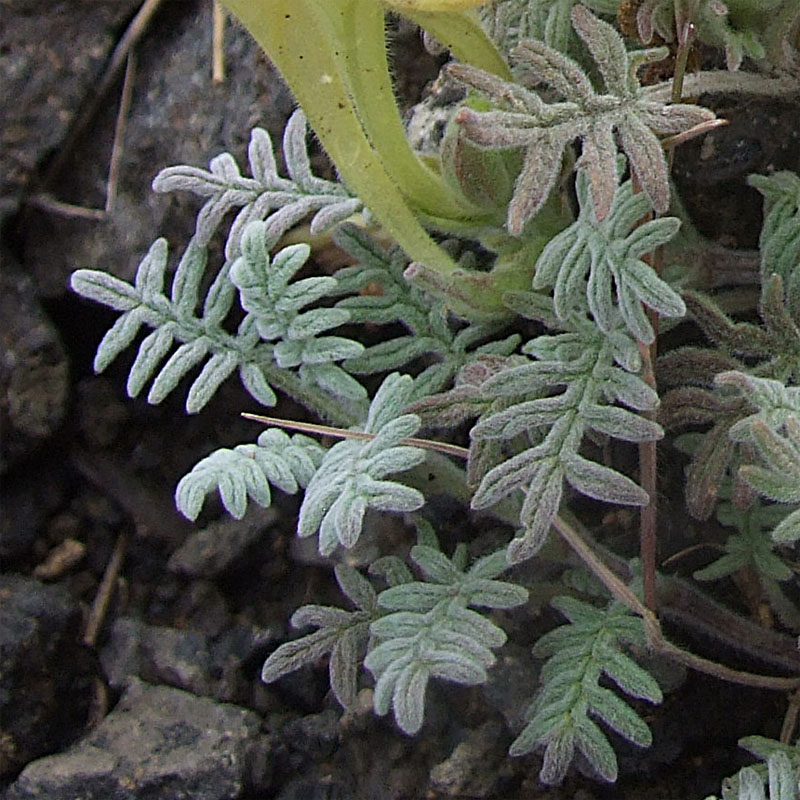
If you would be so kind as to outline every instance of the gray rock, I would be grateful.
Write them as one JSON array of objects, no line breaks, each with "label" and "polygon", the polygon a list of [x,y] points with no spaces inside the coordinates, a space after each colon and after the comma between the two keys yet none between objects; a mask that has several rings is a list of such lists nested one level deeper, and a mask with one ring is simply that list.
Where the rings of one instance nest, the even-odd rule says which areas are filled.
[{"label": "gray rock", "polygon": [[251,678],[242,674],[242,662],[252,658],[254,652],[260,652],[273,635],[270,631],[260,631],[243,624],[233,625],[217,638],[210,637],[199,631],[147,625],[141,621],[129,618],[120,618],[114,623],[109,640],[100,653],[100,661],[111,688],[122,692],[135,677],[154,684],[163,684],[228,702],[233,702],[248,694]]},{"label": "gray rock", "polygon": [[59,426],[64,415],[68,392],[68,366],[65,352],[58,333],[43,312],[30,279],[13,260],[5,249],[0,249],[0,317],[3,321],[3,334],[0,338],[0,428],[4,433],[3,454],[0,458],[0,473],[16,460],[28,454]]},{"label": "gray rock", "polygon": [[171,556],[168,563],[168,569],[173,572],[191,577],[202,578],[215,578],[232,568],[243,556],[248,548],[265,535],[265,529],[274,523],[278,516],[273,508],[262,509],[252,506],[245,518],[239,521],[227,518],[212,523],[202,529],[191,534],[186,540]]},{"label": "gray rock", "polygon": [[506,751],[508,739],[501,724],[496,721],[488,721],[475,730],[471,731],[465,739],[457,745],[446,760],[434,766],[430,774],[431,787],[447,797],[466,798],[485,798],[494,795],[502,780],[512,774],[509,766],[504,773],[503,765],[506,761]]},{"label": "gray rock", "polygon": [[16,771],[30,760],[51,752],[72,742],[83,732],[93,695],[92,689],[98,675],[91,653],[81,643],[81,615],[79,607],[62,587],[43,585],[34,580],[12,575],[0,576],[0,761],[0,775]]},{"label": "gray rock", "polygon": [[116,41],[120,27],[140,4],[140,0],[117,0],[111,3],[94,0],[74,0],[68,2],[17,0],[4,0],[0,5],[0,87],[0,119],[4,120],[0,128],[0,221],[14,211],[36,168],[63,140],[89,89],[95,84]]},{"label": "gray rock", "polygon": [[327,709],[319,714],[311,714],[287,723],[281,731],[281,739],[287,748],[294,756],[298,765],[319,762],[331,757],[335,751],[340,739],[339,713],[331,709]]},{"label": "gray rock", "polygon": [[[226,81],[218,86],[211,81],[211,3],[201,0],[186,0],[168,4],[152,22],[137,51],[137,66],[133,97],[124,144],[115,211],[101,222],[73,219],[31,209],[27,214],[23,245],[24,258],[43,294],[56,297],[64,292],[70,272],[85,267],[110,271],[129,281],[153,240],[162,234],[171,241],[171,252],[177,254],[186,243],[203,200],[183,193],[167,196],[153,194],[149,186],[160,169],[181,163],[207,168],[209,160],[223,151],[230,151],[246,171],[246,149],[252,127],[266,127],[279,145],[284,122],[294,106],[290,95],[260,49],[243,27],[229,22],[225,32]],[[103,207],[108,169],[108,143],[113,136],[118,88],[80,146],[51,191],[62,199],[92,207]]]},{"label": "gray rock", "polygon": [[269,738],[260,733],[260,720],[254,713],[232,705],[222,704],[167,687],[154,687],[136,681],[128,689],[116,707],[91,734],[65,753],[44,758],[29,764],[7,791],[6,800],[31,800],[45,797],[49,800],[143,800],[233,800],[247,791],[265,790],[271,763]]},{"label": "gray rock", "polygon": [[190,691],[199,695],[210,695],[212,688],[210,646],[207,636],[195,631],[145,625],[142,621],[127,618],[121,618],[115,621],[108,644],[101,651],[100,660],[111,687],[117,690],[124,689],[135,675],[151,683],[163,684]]}]

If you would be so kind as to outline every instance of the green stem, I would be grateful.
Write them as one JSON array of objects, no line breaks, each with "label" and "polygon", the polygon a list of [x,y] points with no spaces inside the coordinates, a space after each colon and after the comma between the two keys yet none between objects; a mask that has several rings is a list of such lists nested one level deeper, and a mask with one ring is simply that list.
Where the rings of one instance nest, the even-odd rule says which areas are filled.
[{"label": "green stem", "polygon": [[[770,78],[757,73],[731,72],[724,70],[713,70],[686,75],[684,79],[684,94],[691,97],[706,93],[713,94],[749,94],[770,97],[790,97],[800,94],[800,85],[795,77],[782,77]],[[644,89],[644,96],[655,101],[669,102],[672,95],[672,81]]]},{"label": "green stem", "polygon": [[466,222],[472,221],[482,213],[454,192],[437,173],[424,164],[409,145],[394,95],[386,50],[384,12],[373,0],[324,0],[324,16],[339,16],[342,46],[337,49],[336,57],[348,79],[354,106],[367,136],[382,159],[387,171],[416,210],[429,214]]},{"label": "green stem", "polygon": [[387,231],[412,259],[443,275],[455,270],[456,264],[427,234],[365,133],[334,53],[337,45],[319,27],[320,15],[311,0],[223,0],[226,7],[234,13],[266,51],[294,92],[316,134],[334,162],[343,180],[376,216]]},{"label": "green stem", "polygon": [[463,11],[435,12],[407,12],[406,16],[433,36],[450,50],[460,60],[491,73],[507,81],[513,81],[513,75],[503,57],[484,29],[475,10]]},{"label": "green stem", "polygon": [[305,382],[293,371],[281,368],[274,363],[259,363],[270,385],[282,391],[313,412],[319,417],[343,428],[362,423],[366,417],[368,407],[366,403],[344,402],[342,398],[331,395],[312,384]]}]

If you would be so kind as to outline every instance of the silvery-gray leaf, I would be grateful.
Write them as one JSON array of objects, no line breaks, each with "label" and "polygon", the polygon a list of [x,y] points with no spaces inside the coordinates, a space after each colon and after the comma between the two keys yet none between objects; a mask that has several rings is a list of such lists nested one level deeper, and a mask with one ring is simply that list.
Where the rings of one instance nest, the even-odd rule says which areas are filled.
[{"label": "silvery-gray leaf", "polygon": [[198,376],[193,383],[187,396],[186,405],[186,413],[197,413],[206,405],[218,388],[234,371],[238,365],[238,360],[233,353],[216,353],[206,362]]},{"label": "silvery-gray leaf", "polygon": [[180,345],[163,366],[154,381],[148,395],[148,402],[152,404],[158,404],[176,387],[179,381],[207,355],[210,349],[210,341],[204,337],[200,337],[191,342]]},{"label": "silvery-gray leaf", "polygon": [[127,392],[129,397],[137,397],[158,367],[162,360],[172,348],[172,344],[175,340],[174,331],[174,326],[168,323],[155,330],[143,339],[132,365],[128,378]]},{"label": "silvery-gray leaf", "polygon": [[252,177],[242,176],[234,158],[228,152],[211,159],[210,170],[179,166],[162,170],[153,182],[153,189],[158,192],[189,191],[207,199],[197,218],[195,238],[203,248],[209,243],[222,222],[232,209],[239,209],[226,244],[226,258],[233,260],[238,256],[242,232],[250,221],[267,221],[274,242],[311,212],[318,215],[330,208],[317,224],[317,228],[323,229],[362,209],[362,204],[339,183],[318,178],[312,173],[306,145],[306,119],[298,109],[288,121],[284,134],[283,147],[289,178],[280,177],[269,133],[257,127],[251,133],[248,156]]},{"label": "silvery-gray leaf", "polygon": [[528,724],[510,747],[513,755],[523,755],[544,745],[545,755],[540,779],[547,782],[562,780],[577,748],[605,780],[613,781],[617,773],[617,763],[614,751],[603,730],[593,720],[597,719],[632,743],[644,748],[650,744],[652,737],[643,719],[615,693],[598,684],[603,675],[618,681],[617,685],[628,694],[657,703],[661,701],[662,694],[655,680],[625,653],[624,648],[628,643],[640,641],[644,632],[641,620],[613,603],[607,608],[596,608],[574,598],[558,597],[552,604],[567,615],[570,622],[540,637],[533,650],[537,657],[549,657],[539,674],[542,684],[527,713]]},{"label": "silvery-gray leaf", "polygon": [[239,483],[239,490],[223,497],[235,497],[237,505],[226,510],[240,517],[244,514],[247,497],[265,508],[271,504],[270,482],[287,493],[295,493],[299,487],[307,485],[310,474],[322,460],[323,448],[310,438],[299,435],[290,437],[281,430],[266,431],[260,436],[257,445],[250,444],[240,445],[232,449],[220,449],[203,459],[180,481],[176,490],[176,504],[181,513],[193,520],[197,518],[206,495],[224,484]]},{"label": "silvery-gray leaf", "polygon": [[[432,677],[469,685],[486,682],[487,670],[496,662],[492,650],[505,643],[506,635],[492,620],[477,613],[469,607],[483,605],[489,608],[510,608],[526,601],[527,593],[524,589],[504,582],[479,577],[466,567],[461,557],[449,559],[434,546],[435,538],[421,537],[425,543],[412,548],[412,558],[423,570],[427,582],[403,580],[379,594],[378,605],[391,612],[371,623],[370,631],[376,642],[363,663],[375,676],[374,709],[380,715],[393,708],[398,725],[407,733],[414,733],[422,725],[427,684]],[[474,572],[495,574],[503,569],[505,552],[501,551],[478,562]]]},{"label": "silvery-gray leaf", "polygon": [[525,148],[525,162],[509,206],[507,226],[511,235],[519,235],[545,202],[557,178],[564,149],[578,137],[585,151],[578,165],[589,174],[598,219],[603,220],[611,208],[616,180],[612,132],[619,131],[621,144],[648,197],[658,212],[665,212],[669,204],[669,187],[666,161],[656,133],[689,129],[700,122],[714,119],[714,113],[698,106],[661,104],[639,86],[634,70],[639,64],[664,56],[660,51],[627,52],[618,33],[580,4],[571,7],[572,25],[589,48],[604,80],[605,93],[595,90],[582,68],[567,56],[540,41],[525,42],[512,53],[519,64],[521,80],[534,86],[544,80],[565,100],[546,104],[532,92],[523,93],[516,84],[462,65],[448,68],[453,77],[487,95],[500,110],[477,112],[462,108],[454,118],[467,138],[480,146],[500,149]]},{"label": "silvery-gray leaf", "polygon": [[93,365],[95,372],[100,373],[125,349],[133,342],[142,326],[147,320],[148,313],[145,307],[139,306],[122,314],[106,333],[98,346]]}]

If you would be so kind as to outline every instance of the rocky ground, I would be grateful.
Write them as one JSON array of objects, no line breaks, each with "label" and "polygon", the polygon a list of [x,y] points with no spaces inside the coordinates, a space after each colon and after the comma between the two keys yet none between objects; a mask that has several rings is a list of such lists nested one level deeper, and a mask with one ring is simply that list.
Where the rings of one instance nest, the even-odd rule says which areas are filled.
[{"label": "rocky ground", "polygon": [[[525,698],[535,684],[536,666],[526,646],[508,647],[498,667],[502,677],[491,692],[437,686],[422,735],[412,741],[370,712],[369,688],[362,691],[359,707],[343,714],[327,691],[325,664],[306,669],[267,688],[258,679],[264,657],[290,635],[286,621],[297,606],[334,595],[329,568],[294,536],[295,500],[286,497],[236,523],[213,506],[194,527],[173,510],[173,487],[195,462],[215,448],[253,439],[253,427],[237,415],[253,405],[237,385],[225,386],[200,416],[185,417],[181,391],[156,408],[124,396],[130,354],[99,377],[90,368],[95,347],[114,316],[68,293],[67,278],[78,267],[102,268],[128,280],[154,238],[166,235],[177,250],[190,236],[197,207],[193,198],[151,194],[150,183],[161,167],[181,163],[203,166],[223,149],[241,159],[252,127],[260,124],[278,140],[293,99],[245,32],[231,25],[226,31],[226,80],[211,82],[211,0],[165,0],[137,45],[114,209],[103,214],[122,79],[97,96],[111,55],[141,2],[137,0],[0,0],[0,422],[2,426],[0,552],[0,792],[5,800],[130,800],[383,799],[418,798],[702,798],[739,764],[730,756],[736,738],[778,713],[774,698],[694,678],[652,718],[657,743],[649,753],[623,752],[619,786],[602,787],[577,774],[558,790],[539,786],[537,757],[510,761],[505,754]],[[713,167],[684,177],[691,187],[740,198],[728,228],[714,236],[749,235],[740,225],[760,203],[741,199],[741,176],[774,158],[776,143],[759,124],[737,132],[748,157],[735,175]],[[414,32],[402,31],[396,36],[401,87],[409,98],[435,73],[436,63],[419,50]],[[118,581],[103,583],[115,560],[121,563]],[[293,415],[288,403],[278,413]]]}]

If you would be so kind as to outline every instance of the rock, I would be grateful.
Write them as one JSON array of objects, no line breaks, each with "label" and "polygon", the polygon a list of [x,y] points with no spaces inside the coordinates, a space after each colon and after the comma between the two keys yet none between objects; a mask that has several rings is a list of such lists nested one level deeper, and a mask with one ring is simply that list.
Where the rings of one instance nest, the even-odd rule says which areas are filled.
[{"label": "rock", "polygon": [[501,781],[511,775],[510,765],[504,772],[503,766],[506,761],[508,738],[501,724],[496,721],[488,721],[475,730],[470,731],[466,739],[458,744],[446,760],[434,766],[430,774],[431,787],[448,797],[465,798],[484,798],[495,795]]},{"label": "rock", "polygon": [[277,512],[271,508],[251,508],[245,518],[239,521],[227,518],[214,522],[190,535],[182,545],[170,557],[167,567],[170,571],[190,577],[201,578],[214,578],[231,569],[237,562],[241,560],[247,549],[265,535],[265,529],[277,520]]},{"label": "rock", "polygon": [[304,778],[297,778],[290,781],[284,786],[276,800],[355,800],[356,796],[351,788],[343,781],[334,776],[327,775],[318,779]]},{"label": "rock", "polygon": [[199,631],[147,625],[139,620],[124,617],[115,621],[108,643],[101,650],[100,661],[111,688],[120,691],[124,690],[135,677],[154,684],[163,684],[228,702],[235,701],[247,696],[252,677],[242,675],[242,664],[251,660],[255,654],[259,654],[273,634],[269,631],[263,632],[242,624],[234,624],[215,639]]},{"label": "rock", "polygon": [[[10,571],[15,563],[27,561],[32,555],[37,538],[46,526],[47,518],[64,499],[64,485],[62,471],[64,459],[61,455],[45,453],[26,462],[2,477],[0,484],[0,562],[5,570]],[[32,479],[32,476],[46,476],[46,479]]]},{"label": "rock", "polygon": [[171,616],[177,626],[199,631],[210,637],[215,637],[220,634],[233,624],[233,616],[229,607],[229,602],[213,582],[199,579],[191,582],[189,586],[183,589],[180,594],[175,600]]},{"label": "rock", "polygon": [[165,685],[189,691],[199,695],[210,695],[212,686],[210,647],[207,637],[195,631],[145,625],[142,621],[127,618],[120,618],[114,622],[109,642],[101,651],[100,660],[111,687],[117,690],[123,690],[135,676],[152,683]]},{"label": "rock", "polygon": [[119,387],[103,376],[93,376],[82,380],[76,386],[77,399],[76,404],[77,426],[88,445],[94,449],[108,448],[113,445],[123,427],[129,424],[132,414],[130,406],[119,398]]},{"label": "rock", "polygon": [[256,714],[239,707],[219,703],[172,688],[150,686],[135,680],[114,709],[93,732],[65,753],[47,757],[29,764],[7,791],[5,800],[32,800],[46,797],[50,800],[140,800],[145,797],[154,800],[234,800],[247,791],[265,791],[271,767],[270,740],[260,732],[260,719]]},{"label": "rock", "polygon": [[[50,297],[63,294],[71,271],[83,267],[107,270],[129,281],[142,257],[159,234],[171,240],[171,252],[178,253],[185,245],[203,200],[182,193],[166,196],[152,194],[150,184],[160,169],[181,163],[206,168],[211,159],[224,151],[232,152],[248,175],[246,149],[253,126],[268,128],[279,150],[283,126],[293,107],[293,99],[244,27],[228,22],[225,33],[226,81],[216,86],[211,79],[211,3],[196,1],[165,4],[139,45],[133,97],[124,144],[115,210],[101,222],[70,218],[32,209],[26,215],[23,251],[41,292]],[[104,205],[108,171],[108,143],[112,140],[119,92],[115,87],[99,116],[50,191],[61,199],[96,208]]]},{"label": "rock", "polygon": [[3,124],[0,128],[0,220],[16,210],[21,195],[38,165],[62,142],[87,93],[99,78],[108,56],[115,44],[120,28],[140,4],[140,0],[117,0],[110,4],[93,0],[77,0],[67,3],[50,0],[1,0],[0,7],[3,19],[0,31],[0,114]]},{"label": "rock", "polygon": [[541,669],[541,662],[533,658],[529,648],[524,647],[507,642],[500,653],[497,661],[492,668],[491,679],[482,689],[489,704],[503,716],[509,729],[515,733],[520,733],[526,722],[525,715],[529,705],[539,686],[539,676]]},{"label": "rock", "polygon": [[307,715],[290,721],[281,727],[279,745],[282,751],[281,771],[289,777],[278,796],[278,800],[309,800],[320,799],[353,800],[357,795],[354,790],[354,778],[349,769],[341,770],[332,765],[341,744],[339,712],[332,709],[327,709],[320,713]]},{"label": "rock", "polygon": [[339,742],[340,734],[339,721],[340,713],[331,709],[327,709],[319,714],[311,714],[287,723],[281,731],[281,740],[292,753],[299,766],[304,763],[318,763],[327,759],[332,756]]},{"label": "rock", "polygon": [[0,428],[4,433],[3,455],[0,459],[0,473],[17,460],[29,454],[59,426],[64,415],[68,392],[68,363],[59,335],[40,307],[31,281],[5,250],[0,250],[0,319],[4,320],[0,340]]},{"label": "rock", "polygon": [[43,585],[34,580],[12,575],[0,576],[0,748],[0,775],[14,772],[31,760],[65,746],[82,734],[91,705],[98,673],[91,653],[81,642],[81,611],[63,587]]}]

